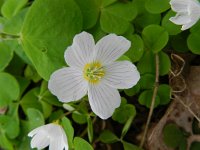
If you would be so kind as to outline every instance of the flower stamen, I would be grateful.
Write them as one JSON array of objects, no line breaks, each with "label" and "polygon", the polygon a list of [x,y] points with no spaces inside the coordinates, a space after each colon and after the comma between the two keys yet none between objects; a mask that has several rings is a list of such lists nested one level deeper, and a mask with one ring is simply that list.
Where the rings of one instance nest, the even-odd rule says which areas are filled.
[{"label": "flower stamen", "polygon": [[102,79],[105,74],[105,72],[101,64],[102,63],[97,62],[94,62],[86,64],[83,71],[84,77],[85,79],[91,83],[97,83]]}]

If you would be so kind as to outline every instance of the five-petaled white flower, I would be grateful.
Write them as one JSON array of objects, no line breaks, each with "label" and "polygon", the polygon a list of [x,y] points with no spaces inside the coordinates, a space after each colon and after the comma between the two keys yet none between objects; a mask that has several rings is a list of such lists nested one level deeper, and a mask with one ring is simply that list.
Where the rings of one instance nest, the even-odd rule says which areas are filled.
[{"label": "five-petaled white flower", "polygon": [[171,17],[170,20],[171,21],[176,24],[178,25],[182,25],[182,26],[181,30],[185,30],[191,27],[199,20],[200,16],[200,3],[196,0],[171,0],[170,3],[171,7],[173,11],[177,12],[176,16],[175,17]]},{"label": "five-petaled white flower", "polygon": [[31,147],[33,148],[42,149],[48,146],[49,146],[49,150],[68,150],[68,144],[66,135],[63,128],[59,125],[55,123],[49,123],[51,124],[44,125],[37,128],[31,131],[28,135],[28,136],[33,137],[31,141]]},{"label": "five-petaled white flower", "polygon": [[94,40],[91,34],[83,32],[74,37],[73,42],[71,46],[67,48],[64,55],[66,63],[71,67],[66,67],[58,70],[53,73],[50,78],[48,85],[49,90],[55,95],[57,96],[60,101],[64,102],[68,102],[78,100],[88,93],[88,97],[91,108],[94,113],[102,119],[106,119],[112,115],[115,109],[120,106],[121,99],[120,95],[117,89],[125,89],[130,88],[138,82],[140,75],[135,66],[131,62],[127,61],[114,61],[116,60],[129,49],[131,44],[128,40],[121,36],[118,36],[114,34],[110,34],[104,37],[95,44]]}]

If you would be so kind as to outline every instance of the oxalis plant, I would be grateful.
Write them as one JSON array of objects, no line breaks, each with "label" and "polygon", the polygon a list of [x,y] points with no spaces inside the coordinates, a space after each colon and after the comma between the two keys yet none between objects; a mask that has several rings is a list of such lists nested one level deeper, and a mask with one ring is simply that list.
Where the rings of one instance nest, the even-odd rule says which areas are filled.
[{"label": "oxalis plant", "polygon": [[[199,21],[200,15],[200,2],[196,0],[92,0],[0,0],[1,13],[0,20],[0,150],[29,150],[33,149],[68,150],[155,150],[156,145],[162,150],[200,150],[200,131],[199,124],[200,107],[197,102],[197,110],[180,98],[188,87],[187,72],[185,73],[184,68],[200,64],[200,25]],[[186,120],[192,123],[189,125],[185,124],[185,117],[180,117],[183,112],[186,112],[185,116],[190,115]],[[191,141],[191,130],[196,134]],[[173,120],[169,115],[176,111]],[[178,106],[170,109],[176,102]],[[199,77],[192,78],[197,82]]]}]

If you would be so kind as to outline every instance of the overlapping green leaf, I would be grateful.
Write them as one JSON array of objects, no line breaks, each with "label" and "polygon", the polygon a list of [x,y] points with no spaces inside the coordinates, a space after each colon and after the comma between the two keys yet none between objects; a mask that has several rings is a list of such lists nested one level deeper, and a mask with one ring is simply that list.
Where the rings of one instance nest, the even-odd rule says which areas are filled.
[{"label": "overlapping green leaf", "polygon": [[70,120],[68,118],[64,117],[63,116],[62,121],[61,123],[64,129],[68,139],[69,147],[72,148],[73,146],[74,131],[74,129],[72,125]]},{"label": "overlapping green leaf", "polygon": [[171,10],[167,12],[167,14],[163,17],[162,22],[162,26],[168,31],[169,35],[176,35],[181,32],[181,26],[179,26],[173,23],[169,20],[170,18],[175,16],[176,13]]},{"label": "overlapping green leaf", "polygon": [[135,62],[140,60],[143,54],[144,50],[144,44],[142,39],[139,35],[135,34],[133,35],[131,35],[126,38],[129,39],[132,43],[130,49],[124,54],[126,55],[130,58],[132,62]]},{"label": "overlapping green leaf", "polygon": [[96,0],[75,0],[81,10],[83,17],[83,29],[87,29],[93,27],[96,23],[99,16],[99,10],[100,12],[98,4]]},{"label": "overlapping green leaf", "polygon": [[24,21],[25,16],[28,10],[29,9],[24,9],[21,11],[15,16],[9,19],[7,19],[3,25],[2,29],[4,33],[10,34],[13,35],[18,35],[18,37],[20,33],[22,28],[22,25]]},{"label": "overlapping green leaf", "polygon": [[20,104],[24,112],[27,114],[27,110],[31,108],[37,109],[37,110],[41,111],[44,115],[45,118],[50,116],[48,115],[50,115],[52,110],[52,106],[43,100],[43,99],[45,96],[40,94],[40,90],[39,88],[35,88],[31,90],[30,90],[25,96],[21,99]]},{"label": "overlapping green leaf", "polygon": [[[141,105],[145,105],[146,107],[150,108],[152,100],[153,92],[153,90],[146,90],[144,91],[140,94],[140,95],[138,100]],[[160,101],[160,97],[157,95],[156,94],[154,107],[157,107],[159,105]]]},{"label": "overlapping green leaf", "polygon": [[82,150],[84,148],[86,150],[93,150],[92,146],[86,141],[83,139],[79,137],[75,137],[74,140],[74,144],[75,150]]},{"label": "overlapping green leaf", "polygon": [[189,48],[192,52],[192,53],[196,54],[200,54],[200,41],[199,43],[200,33],[199,35],[200,31],[199,30],[199,32],[195,32],[191,33],[188,38],[187,40],[187,44]]},{"label": "overlapping green leaf", "polygon": [[65,65],[64,60],[64,50],[70,45],[75,34],[81,31],[82,25],[82,17],[81,12],[79,8],[76,3],[72,0],[35,0],[28,13],[26,16],[22,31],[21,38],[20,36],[25,52],[29,57],[39,74],[47,81],[52,72],[57,69]]},{"label": "overlapping green leaf", "polygon": [[7,73],[1,72],[0,73],[0,85],[1,89],[0,96],[0,106],[2,107],[7,105],[11,103],[11,101],[16,100],[19,96],[20,92],[20,88],[18,83],[16,79],[11,75]]},{"label": "overlapping green leaf", "polygon": [[20,10],[22,8],[27,4],[28,0],[6,0],[3,5],[1,11],[3,15],[4,16],[8,18],[12,18],[11,17],[16,15]]},{"label": "overlapping green leaf", "polygon": [[124,150],[142,150],[142,148],[137,147],[137,146],[127,142],[123,141],[122,143],[123,143]]},{"label": "overlapping green leaf", "polygon": [[171,89],[169,85],[165,84],[161,84],[160,86],[159,84],[158,90],[158,94],[160,98],[160,104],[163,105],[168,104],[170,102],[171,96]]},{"label": "overlapping green leaf", "polygon": [[0,71],[4,70],[8,65],[11,60],[13,56],[13,50],[9,48],[11,47],[7,46],[5,42],[0,42]]},{"label": "overlapping green leaf", "polygon": [[145,4],[146,9],[151,13],[153,13],[158,14],[163,12],[170,8],[169,0],[147,0]]},{"label": "overlapping green leaf", "polygon": [[183,133],[176,125],[171,123],[172,124],[168,124],[164,127],[163,132],[163,139],[166,145],[170,147],[171,148],[175,148],[179,147],[179,146],[184,138],[184,134]]},{"label": "overlapping green leaf", "polygon": [[30,131],[40,126],[44,125],[45,121],[44,120],[43,114],[38,110],[34,108],[28,108],[27,111],[27,116],[29,121],[28,122],[28,126]]},{"label": "overlapping green leaf", "polygon": [[131,116],[134,118],[136,115],[136,110],[134,105],[129,104],[125,104],[123,105],[122,105],[118,108],[116,109],[112,117],[112,119],[120,123],[125,123],[129,118]]},{"label": "overlapping green leaf", "polygon": [[108,33],[112,33],[121,34],[125,33],[128,29],[131,21],[136,17],[137,12],[133,4],[134,3],[128,2],[130,3],[122,3],[118,2],[108,6],[108,7],[103,8],[101,11],[100,23],[103,30]]},{"label": "overlapping green leaf", "polygon": [[103,132],[101,133],[99,138],[102,142],[107,143],[113,143],[118,141],[119,140],[117,136],[112,132],[108,130],[103,130],[105,131],[101,131]]},{"label": "overlapping green leaf", "polygon": [[[147,51],[140,60],[137,66],[138,66],[138,69],[141,74],[150,73],[155,74],[155,69],[156,71],[155,65],[156,61],[155,60],[155,56],[151,51]],[[159,71],[160,75],[164,75],[168,74],[169,71],[171,66],[171,62],[169,56],[165,53],[161,51],[158,55],[159,55]],[[147,66],[148,63],[148,68]]]},{"label": "overlapping green leaf", "polygon": [[147,49],[154,52],[155,53],[161,51],[166,45],[168,41],[168,34],[166,30],[162,27],[158,25],[150,25],[146,27],[145,27],[142,32],[142,37],[144,41],[144,43],[146,47],[146,49]]}]

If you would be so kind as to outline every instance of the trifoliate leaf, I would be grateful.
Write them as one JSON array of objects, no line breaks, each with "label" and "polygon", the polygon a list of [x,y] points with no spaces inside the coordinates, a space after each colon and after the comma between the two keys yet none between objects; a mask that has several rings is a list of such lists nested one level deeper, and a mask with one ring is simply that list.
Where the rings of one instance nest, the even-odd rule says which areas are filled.
[{"label": "trifoliate leaf", "polygon": [[101,133],[99,138],[101,142],[102,141],[104,143],[114,143],[118,141],[119,139],[114,133],[109,130],[105,130],[102,132]]},{"label": "trifoliate leaf", "polygon": [[168,32],[165,30],[166,29],[158,25],[150,25],[146,27],[145,27],[142,32],[142,38],[143,38],[146,49],[154,52],[155,53],[156,53],[162,50],[166,45],[168,41]]}]

